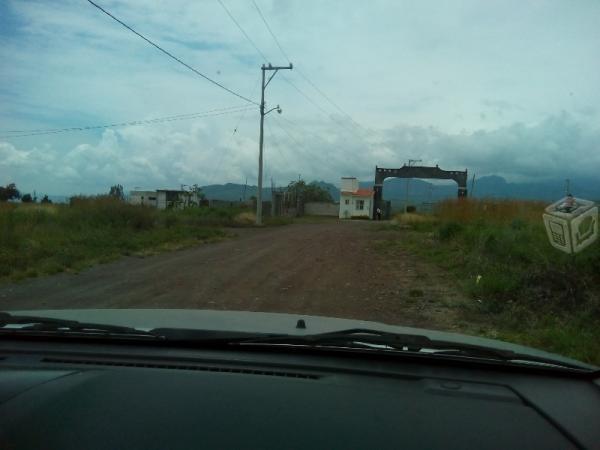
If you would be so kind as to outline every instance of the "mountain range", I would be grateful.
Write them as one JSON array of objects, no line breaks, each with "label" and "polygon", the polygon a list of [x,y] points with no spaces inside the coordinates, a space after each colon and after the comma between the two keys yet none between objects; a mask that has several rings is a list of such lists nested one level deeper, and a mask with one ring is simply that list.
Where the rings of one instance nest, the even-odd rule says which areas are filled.
[{"label": "mountain range", "polygon": [[[522,199],[552,201],[562,198],[565,194],[565,180],[558,179],[536,182],[508,182],[502,176],[491,175],[476,179],[474,185],[470,179],[468,184],[469,196],[480,198]],[[451,182],[440,184],[412,178],[409,182],[409,204],[419,204],[425,202],[435,202],[445,198],[452,198],[457,196],[457,185]],[[228,183],[203,186],[202,189],[208,199],[215,199],[233,201],[256,196],[257,190],[256,186],[246,186],[242,184]],[[572,194],[576,197],[593,200],[600,201],[600,181],[595,179],[571,180],[570,187]],[[405,202],[407,179],[391,178],[384,182],[383,194],[385,199],[397,204]],[[339,201],[340,192],[338,187],[331,183],[317,180],[318,185],[330,192],[335,201]],[[263,196],[266,200],[271,198],[270,188],[263,188]],[[360,187],[372,187],[373,181],[360,181]]]}]

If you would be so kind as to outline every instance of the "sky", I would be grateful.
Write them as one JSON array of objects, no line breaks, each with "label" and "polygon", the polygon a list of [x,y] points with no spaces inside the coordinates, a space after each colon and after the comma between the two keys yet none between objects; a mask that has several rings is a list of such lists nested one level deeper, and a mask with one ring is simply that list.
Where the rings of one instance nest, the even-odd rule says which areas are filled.
[{"label": "sky", "polygon": [[[266,90],[267,109],[280,105],[283,114],[271,113],[265,117],[265,184],[284,185],[296,177],[338,183],[342,175],[372,180],[375,167],[399,167],[411,158],[449,170],[468,170],[470,174],[503,176],[511,181],[598,177],[600,163],[600,2],[596,0],[379,1],[341,0],[254,0],[284,51],[280,50],[251,0],[153,1],[96,0],[99,5],[206,76],[257,104],[260,100],[260,65],[267,62],[280,66],[293,62],[294,70],[279,71]],[[259,115],[257,106],[225,91],[172,60],[84,0],[0,1],[0,185],[15,182],[22,191],[60,195],[101,193],[117,182],[128,189],[176,188],[182,184],[257,183]],[[179,120],[27,136],[34,130],[51,130],[175,117]],[[249,37],[250,43],[225,10],[223,4]]]}]

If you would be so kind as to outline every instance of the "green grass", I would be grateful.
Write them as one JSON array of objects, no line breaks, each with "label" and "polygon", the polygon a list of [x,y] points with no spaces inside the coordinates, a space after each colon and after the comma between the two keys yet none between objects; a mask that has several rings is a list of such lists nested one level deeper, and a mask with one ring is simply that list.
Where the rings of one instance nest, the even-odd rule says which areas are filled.
[{"label": "green grass", "polygon": [[225,238],[230,234],[223,228],[250,225],[239,217],[249,212],[234,208],[192,208],[184,210],[159,210],[141,206],[134,206],[108,197],[74,198],[70,205],[30,205],[0,204],[0,281],[13,281],[36,276],[54,274],[65,271],[78,271],[91,265],[110,261],[124,255],[145,255],[157,252]]},{"label": "green grass", "polygon": [[600,246],[596,244],[574,257],[561,253],[550,246],[542,221],[542,205],[534,202],[464,201],[443,203],[431,220],[393,223],[381,229],[398,232],[398,238],[386,241],[387,246],[400,246],[451,272],[455,276],[457,284],[472,301],[471,306],[463,312],[468,321],[485,323],[481,334],[489,334],[505,340],[532,346],[600,365]]}]

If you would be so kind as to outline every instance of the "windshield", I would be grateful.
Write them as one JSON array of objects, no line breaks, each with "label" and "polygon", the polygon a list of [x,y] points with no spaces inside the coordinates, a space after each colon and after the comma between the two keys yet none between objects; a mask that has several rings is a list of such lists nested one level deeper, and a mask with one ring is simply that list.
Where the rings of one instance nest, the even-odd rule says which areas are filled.
[{"label": "windshield", "polygon": [[[600,3],[591,1],[500,2],[324,1],[221,0],[157,2],[66,0],[57,2],[11,1],[0,3],[0,311],[36,314],[40,338],[71,328],[80,336],[90,327],[43,322],[48,310],[82,310],[66,319],[94,324],[96,334],[108,318],[95,310],[111,308],[114,327],[191,328],[184,315],[154,316],[151,326],[130,312],[144,310],[211,310],[211,329],[226,328],[212,312],[240,311],[293,314],[311,332],[311,316],[359,320],[361,324],[322,325],[313,334],[374,327],[368,322],[421,329],[408,334],[423,336],[440,331],[528,346],[600,366],[600,245],[597,241],[600,156],[600,58]],[[259,325],[245,331],[286,334],[271,315]]]}]

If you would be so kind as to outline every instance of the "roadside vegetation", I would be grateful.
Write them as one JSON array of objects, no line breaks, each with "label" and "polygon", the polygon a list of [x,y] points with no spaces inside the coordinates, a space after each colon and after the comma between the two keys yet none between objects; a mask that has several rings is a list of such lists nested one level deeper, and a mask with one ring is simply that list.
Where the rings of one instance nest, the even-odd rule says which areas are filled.
[{"label": "roadside vegetation", "polygon": [[452,273],[469,300],[461,307],[467,323],[482,323],[479,333],[489,337],[532,346],[600,365],[600,245],[596,243],[576,256],[564,254],[550,246],[542,220],[544,203],[520,201],[477,200],[448,200],[440,203],[432,215],[406,214],[397,215],[390,225],[382,225],[383,229],[399,230],[398,238],[385,243],[389,246],[399,246],[423,257]]},{"label": "roadside vegetation", "polygon": [[[225,228],[254,226],[255,215],[247,209],[198,207],[181,210],[159,210],[149,207],[131,205],[114,196],[72,197],[70,204],[0,203],[0,281],[14,281],[29,277],[52,274],[65,271],[76,272],[94,264],[106,262],[124,255],[135,255],[140,256],[226,238],[233,234]],[[287,223],[283,220],[265,219],[266,226]]]}]

